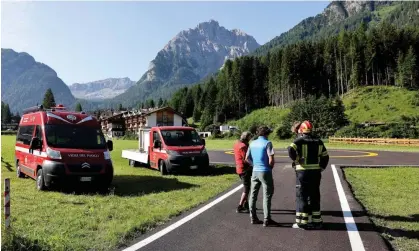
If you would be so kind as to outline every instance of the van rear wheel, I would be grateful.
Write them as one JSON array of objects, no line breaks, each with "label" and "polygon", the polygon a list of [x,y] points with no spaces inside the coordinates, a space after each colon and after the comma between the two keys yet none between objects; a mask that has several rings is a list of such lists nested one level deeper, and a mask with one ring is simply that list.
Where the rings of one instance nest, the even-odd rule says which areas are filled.
[{"label": "van rear wheel", "polygon": [[37,180],[36,178],[37,189],[41,191],[44,191],[48,188],[45,186],[45,182],[43,174],[43,170],[41,169],[39,169],[37,173]]},{"label": "van rear wheel", "polygon": [[167,175],[167,170],[166,165],[164,160],[160,160],[159,163],[159,169],[162,175]]},{"label": "van rear wheel", "polygon": [[23,178],[25,177],[25,173],[24,175],[21,171],[20,165],[19,167],[19,162],[17,162],[16,165],[16,173],[18,178]]}]

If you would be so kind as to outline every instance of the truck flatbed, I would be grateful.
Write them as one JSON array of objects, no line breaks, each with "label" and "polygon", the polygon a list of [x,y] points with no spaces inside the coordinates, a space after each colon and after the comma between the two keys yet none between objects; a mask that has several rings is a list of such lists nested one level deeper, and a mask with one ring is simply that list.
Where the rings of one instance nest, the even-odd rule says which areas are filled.
[{"label": "truck flatbed", "polygon": [[140,163],[147,164],[148,160],[148,152],[141,152],[137,149],[129,149],[125,150],[122,150],[122,158],[126,158],[126,159],[135,161]]}]

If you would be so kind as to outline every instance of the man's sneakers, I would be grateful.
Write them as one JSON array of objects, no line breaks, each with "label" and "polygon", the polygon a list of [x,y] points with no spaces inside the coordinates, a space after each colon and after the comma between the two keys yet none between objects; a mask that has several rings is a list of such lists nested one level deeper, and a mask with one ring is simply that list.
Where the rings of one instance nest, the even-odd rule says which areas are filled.
[{"label": "man's sneakers", "polygon": [[295,223],[292,225],[292,228],[297,229],[301,229],[305,230],[308,229],[308,225],[307,224],[303,224]]},{"label": "man's sneakers", "polygon": [[245,203],[245,206],[243,206],[239,205],[236,210],[237,213],[248,213],[250,212],[248,206],[247,208]]},{"label": "man's sneakers", "polygon": [[255,217],[251,217],[251,224],[261,224],[264,223],[260,220],[259,219],[256,215]]},{"label": "man's sneakers", "polygon": [[271,219],[264,219],[263,226],[266,227],[274,226],[278,226],[279,224]]}]

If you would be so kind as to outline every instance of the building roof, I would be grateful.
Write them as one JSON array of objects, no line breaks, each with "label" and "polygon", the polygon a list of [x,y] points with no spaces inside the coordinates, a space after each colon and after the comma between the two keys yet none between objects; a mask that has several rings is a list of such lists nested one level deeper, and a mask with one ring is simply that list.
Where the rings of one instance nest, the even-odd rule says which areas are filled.
[{"label": "building roof", "polygon": [[170,106],[166,106],[166,107],[159,108],[154,110],[152,110],[145,114],[147,114],[147,115],[160,111],[166,110],[170,110],[174,113],[178,115],[183,118],[183,115],[175,110],[171,107]]},{"label": "building roof", "polygon": [[176,114],[184,119],[185,119],[182,114],[173,109],[172,107],[167,106],[165,107],[151,109],[153,108],[145,109],[140,109],[128,111],[124,111],[117,114],[114,113],[113,115],[105,117],[106,116],[101,116],[100,120],[102,121],[114,118],[118,116],[134,116],[138,115],[143,116],[147,116],[156,112],[165,110],[169,110]]}]

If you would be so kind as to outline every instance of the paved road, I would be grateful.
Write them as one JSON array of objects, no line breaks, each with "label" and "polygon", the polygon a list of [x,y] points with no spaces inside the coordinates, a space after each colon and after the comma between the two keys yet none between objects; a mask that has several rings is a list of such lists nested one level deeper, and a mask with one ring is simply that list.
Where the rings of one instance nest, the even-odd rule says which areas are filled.
[{"label": "paved road", "polygon": [[[233,251],[238,250],[291,250],[306,251],[322,250],[326,251],[345,250],[363,251],[358,247],[363,246],[365,250],[388,250],[387,245],[373,227],[359,204],[354,200],[343,178],[340,168],[336,168],[336,173],[342,184],[353,218],[356,223],[357,231],[348,231],[343,215],[348,216],[348,212],[343,212],[338,193],[335,179],[330,165],[323,173],[321,189],[322,201],[321,205],[323,214],[324,230],[302,230],[290,228],[295,219],[295,172],[290,166],[284,150],[276,150],[276,163],[274,171],[275,191],[272,202],[273,219],[282,224],[278,227],[264,228],[260,225],[251,225],[248,214],[237,214],[235,210],[242,190],[238,190],[233,194],[207,210],[164,235],[143,246],[140,250],[168,250],[172,251],[223,250]],[[340,165],[419,165],[419,153],[374,152],[345,151],[341,150],[337,151],[330,150],[329,153],[331,157],[330,164]],[[174,219],[170,222],[126,245],[130,246],[141,241],[150,240],[150,237],[183,218],[188,215],[201,209],[205,205]],[[212,151],[209,158],[213,162],[230,163],[234,162],[233,155],[221,151]],[[262,195],[261,191],[256,207],[262,208]],[[358,231],[361,241],[357,242],[356,237],[350,240],[349,235],[356,236]],[[263,210],[258,210],[259,217],[263,218]]]}]

